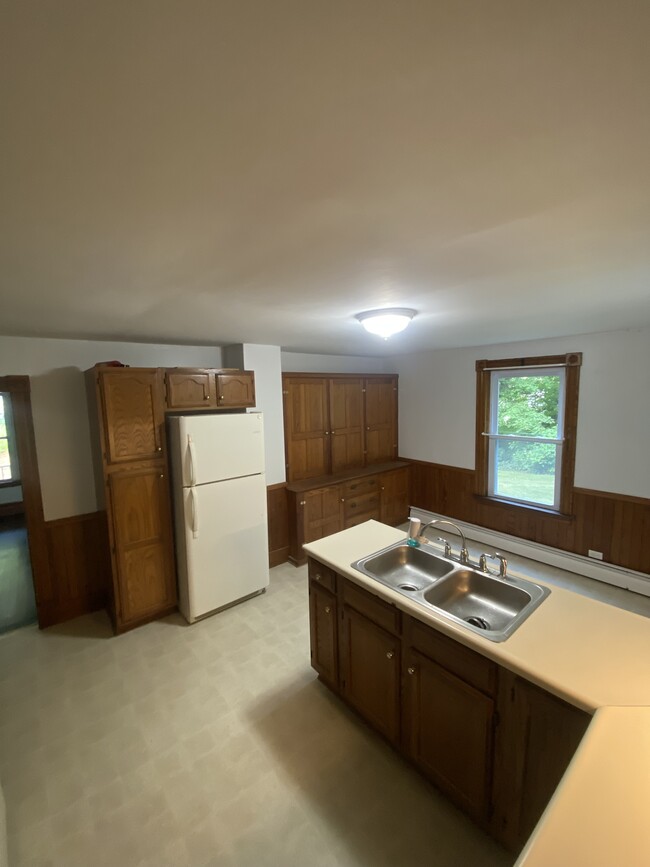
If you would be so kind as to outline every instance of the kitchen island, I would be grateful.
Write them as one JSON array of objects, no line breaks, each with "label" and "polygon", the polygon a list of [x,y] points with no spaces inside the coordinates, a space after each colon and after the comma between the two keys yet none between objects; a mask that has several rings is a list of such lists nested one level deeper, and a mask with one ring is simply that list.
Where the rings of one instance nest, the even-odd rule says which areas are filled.
[{"label": "kitchen island", "polygon": [[[517,863],[528,865],[563,864],[647,863],[650,859],[650,838],[640,808],[647,800],[650,771],[650,709],[650,626],[647,619],[551,585],[551,593],[506,642],[495,644],[354,570],[350,563],[405,538],[403,532],[372,520],[305,546],[307,554],[343,578],[419,622],[519,677],[592,716],[584,738]],[[537,574],[523,575],[543,585],[543,565]]]}]

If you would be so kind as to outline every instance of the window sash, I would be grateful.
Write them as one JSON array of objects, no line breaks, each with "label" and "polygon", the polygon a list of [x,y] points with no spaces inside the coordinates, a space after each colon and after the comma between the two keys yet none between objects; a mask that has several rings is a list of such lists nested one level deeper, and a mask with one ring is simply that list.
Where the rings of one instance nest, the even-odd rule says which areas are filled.
[{"label": "window sash", "polygon": [[[560,510],[563,448],[564,439],[564,422],[566,399],[566,383],[565,368],[556,366],[531,366],[514,369],[498,368],[490,370],[490,396],[489,429],[482,435],[488,438],[488,475],[487,495],[492,498],[546,508]],[[556,438],[515,434],[500,434],[496,432],[498,428],[498,411],[499,381],[506,378],[540,376],[559,376],[560,382],[558,397],[558,411],[557,430],[560,435]],[[552,506],[537,500],[529,500],[522,497],[508,496],[497,493],[496,488],[498,480],[496,462],[497,444],[504,441],[555,444],[554,493]]]}]

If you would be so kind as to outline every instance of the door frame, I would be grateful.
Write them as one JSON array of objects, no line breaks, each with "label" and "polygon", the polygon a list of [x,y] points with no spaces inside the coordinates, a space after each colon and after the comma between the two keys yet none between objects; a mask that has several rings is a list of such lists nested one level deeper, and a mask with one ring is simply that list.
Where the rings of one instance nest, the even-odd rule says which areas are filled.
[{"label": "door frame", "polygon": [[27,532],[39,627],[43,628],[47,624],[43,622],[43,605],[52,595],[52,581],[43,508],[32,413],[30,382],[29,376],[0,376],[0,391],[10,394],[12,406],[13,419],[23,495],[24,514]]}]

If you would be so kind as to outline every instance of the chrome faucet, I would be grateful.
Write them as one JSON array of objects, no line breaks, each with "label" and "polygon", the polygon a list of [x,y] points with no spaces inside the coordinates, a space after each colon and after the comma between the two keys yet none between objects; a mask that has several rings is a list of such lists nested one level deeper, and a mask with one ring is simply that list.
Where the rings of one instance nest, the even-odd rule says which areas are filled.
[{"label": "chrome faucet", "polygon": [[507,579],[507,570],[508,562],[505,556],[496,551],[495,553],[490,555],[482,554],[479,559],[479,571],[490,574],[487,565],[487,557],[499,561],[499,577],[503,579]]},{"label": "chrome faucet", "polygon": [[[463,565],[469,565],[469,555],[467,550],[465,537],[461,529],[454,523],[448,520],[442,519],[436,519],[424,525],[420,531],[420,538],[424,539],[424,532],[429,528],[438,526],[441,524],[445,524],[451,526],[458,534],[461,538],[461,548],[459,556],[459,562]],[[451,552],[447,543],[446,542],[445,553],[446,558],[450,556]]]}]

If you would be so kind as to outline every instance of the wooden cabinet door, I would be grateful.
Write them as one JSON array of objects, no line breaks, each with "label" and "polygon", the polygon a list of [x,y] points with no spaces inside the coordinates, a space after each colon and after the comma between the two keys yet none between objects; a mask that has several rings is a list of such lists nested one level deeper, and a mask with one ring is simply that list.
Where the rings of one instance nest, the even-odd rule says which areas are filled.
[{"label": "wooden cabinet door", "polygon": [[405,663],[405,747],[411,759],[446,793],[475,819],[484,821],[488,815],[493,735],[494,701],[418,652],[409,649]]},{"label": "wooden cabinet door", "polygon": [[194,370],[192,371],[167,371],[165,376],[166,384],[167,409],[202,409],[216,405],[215,375],[207,370]]},{"label": "wooden cabinet door", "polygon": [[329,471],[329,434],[328,381],[323,378],[288,378],[284,379],[284,412],[287,470],[287,481],[292,482],[326,475]]},{"label": "wooden cabinet door", "polygon": [[522,679],[502,669],[500,674],[499,709],[501,721],[497,731],[493,793],[494,811],[492,833],[509,848],[517,852],[528,839],[563,775],[591,719],[590,715],[576,708]]},{"label": "wooden cabinet door", "polygon": [[339,486],[330,486],[324,488],[312,490],[305,493],[301,501],[303,512],[304,542],[311,542],[337,532],[342,529],[342,507]]},{"label": "wooden cabinet door", "polygon": [[384,630],[349,606],[344,605],[341,622],[342,636],[340,646],[340,670],[342,695],[374,728],[395,744],[399,741],[400,729],[400,640]]},{"label": "wooden cabinet door", "polygon": [[99,389],[104,426],[105,459],[108,464],[117,464],[136,460],[159,459],[163,450],[163,437],[164,409],[161,371],[153,369],[122,368],[101,370],[98,373]]},{"label": "wooden cabinet door", "polygon": [[363,402],[363,384],[361,378],[355,379],[330,379],[329,387],[330,446],[331,450],[331,472],[336,473],[347,469],[364,466]]},{"label": "wooden cabinet door", "polygon": [[380,519],[383,523],[394,525],[407,521],[409,510],[409,472],[408,467],[380,474],[379,478],[381,495],[380,506]]},{"label": "wooden cabinet door", "polygon": [[393,460],[397,455],[397,386],[395,377],[375,377],[364,380],[365,396],[365,438],[366,464]]},{"label": "wooden cabinet door", "polygon": [[216,374],[216,398],[217,406],[225,408],[255,407],[255,396],[254,373],[250,371],[239,371],[237,372]]},{"label": "wooden cabinet door", "polygon": [[338,687],[338,640],[337,617],[337,602],[335,596],[322,587],[310,582],[309,595],[311,665],[325,681],[334,687]]},{"label": "wooden cabinet door", "polygon": [[176,600],[174,560],[169,496],[163,464],[135,471],[112,473],[109,478],[110,501],[113,525],[113,540],[117,570],[116,591],[116,613],[119,624],[151,616],[174,605]]}]

